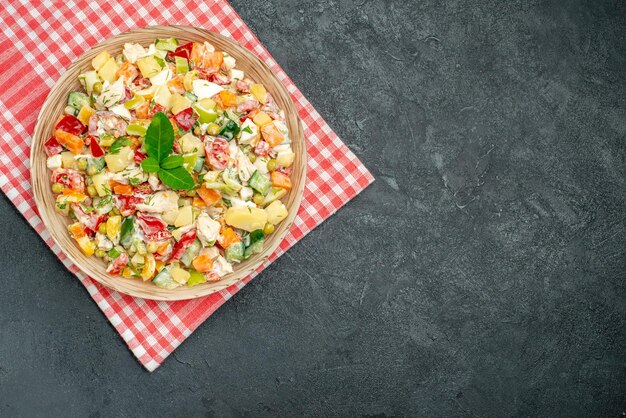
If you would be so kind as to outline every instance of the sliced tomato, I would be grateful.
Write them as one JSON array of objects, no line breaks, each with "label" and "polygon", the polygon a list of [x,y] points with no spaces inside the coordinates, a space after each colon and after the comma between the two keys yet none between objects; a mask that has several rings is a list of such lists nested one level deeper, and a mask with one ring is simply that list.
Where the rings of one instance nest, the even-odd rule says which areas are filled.
[{"label": "sliced tomato", "polygon": [[229,147],[228,142],[222,138],[206,139],[205,142],[205,149],[208,160],[209,165],[216,169],[220,170],[225,169],[228,163],[229,153]]},{"label": "sliced tomato", "polygon": [[93,235],[97,231],[100,224],[106,220],[106,215],[99,215],[93,211],[88,213],[84,210],[82,205],[78,204],[72,204],[71,207],[77,219],[86,229],[89,235]]},{"label": "sliced tomato", "polygon": [[135,150],[134,155],[134,162],[138,164],[142,164],[141,163],[145,158],[147,158],[147,155],[139,151]]}]

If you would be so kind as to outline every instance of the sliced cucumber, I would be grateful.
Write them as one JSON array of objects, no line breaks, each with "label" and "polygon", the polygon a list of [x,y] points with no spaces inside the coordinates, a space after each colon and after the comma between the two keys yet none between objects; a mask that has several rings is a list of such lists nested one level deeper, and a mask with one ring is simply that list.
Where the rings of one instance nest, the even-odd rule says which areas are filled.
[{"label": "sliced cucumber", "polygon": [[191,266],[193,260],[198,254],[202,246],[201,242],[197,239],[195,239],[186,250],[181,257],[180,261],[187,267]]},{"label": "sliced cucumber", "polygon": [[263,201],[260,206],[264,207],[277,200],[282,198],[283,197],[287,194],[287,190],[282,188],[272,188],[270,191],[265,197]]},{"label": "sliced cucumber", "polygon": [[228,262],[238,263],[244,260],[244,255],[245,249],[242,241],[236,243],[229,246],[225,251],[225,256]]},{"label": "sliced cucumber", "polygon": [[235,171],[230,169],[225,169],[222,175],[222,176],[224,183],[236,192],[237,192],[242,188],[242,184],[238,181],[236,172]]},{"label": "sliced cucumber", "polygon": [[152,281],[158,287],[170,290],[176,288],[181,285],[175,281],[174,281],[170,271],[170,266],[164,268],[156,275]]},{"label": "sliced cucumber", "polygon": [[156,39],[155,44],[156,49],[165,51],[169,51],[171,52],[175,51],[178,46],[178,40],[175,38],[168,38],[166,39]]},{"label": "sliced cucumber", "polygon": [[249,181],[249,186],[258,192],[264,195],[270,188],[271,184],[268,178],[257,170],[252,176]]},{"label": "sliced cucumber", "polygon": [[184,74],[188,72],[189,70],[188,61],[186,58],[180,57],[175,57],[175,65],[176,73],[179,74]]},{"label": "sliced cucumber", "polygon": [[67,105],[79,110],[84,106],[90,106],[90,100],[88,96],[84,93],[75,91],[69,93],[68,98]]},{"label": "sliced cucumber", "polygon": [[252,255],[261,252],[264,244],[264,239],[265,235],[262,229],[258,229],[251,232],[249,238],[250,242],[249,246],[245,248],[244,257],[248,258]]}]

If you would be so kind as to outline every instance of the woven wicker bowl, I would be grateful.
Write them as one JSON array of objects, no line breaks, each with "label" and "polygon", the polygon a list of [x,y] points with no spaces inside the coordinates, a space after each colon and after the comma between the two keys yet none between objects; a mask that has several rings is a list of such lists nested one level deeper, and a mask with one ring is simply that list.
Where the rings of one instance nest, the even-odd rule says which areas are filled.
[{"label": "woven wicker bowl", "polygon": [[[36,205],[44,224],[54,240],[71,260],[85,273],[103,285],[132,296],[157,300],[182,300],[205,296],[223,289],[242,279],[258,268],[276,249],[287,233],[299,208],[306,176],[306,147],[301,124],[294,105],[284,87],[268,66],[246,49],[232,40],[218,34],[197,28],[178,26],[153,26],[123,33],[100,44],[85,53],[71,65],[51,90],[40,112],[33,136],[30,159],[31,165],[31,179]],[[47,169],[43,143],[52,135],[54,123],[63,112],[69,91],[81,89],[77,77],[81,73],[90,69],[91,59],[104,49],[115,54],[120,53],[125,42],[135,42],[146,45],[158,38],[176,37],[181,41],[208,41],[219,50],[226,51],[237,60],[237,68],[242,69],[246,76],[257,82],[263,83],[275,99],[278,106],[285,111],[286,121],[292,140],[292,147],[296,156],[291,178],[293,186],[291,191],[283,200],[289,211],[289,215],[267,239],[262,252],[235,266],[234,271],[219,282],[189,287],[184,286],[173,290],[161,289],[149,282],[109,275],[105,272],[106,264],[98,258],[85,256],[67,232],[68,219],[54,210],[55,199],[50,188],[50,173]]]}]

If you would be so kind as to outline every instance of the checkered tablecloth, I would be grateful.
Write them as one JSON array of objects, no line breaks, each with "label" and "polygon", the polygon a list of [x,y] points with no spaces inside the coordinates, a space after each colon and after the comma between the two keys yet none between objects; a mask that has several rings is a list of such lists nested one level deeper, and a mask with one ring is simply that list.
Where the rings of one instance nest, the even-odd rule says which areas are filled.
[{"label": "checkered tablecloth", "polygon": [[[264,268],[371,183],[373,177],[351,151],[346,147],[302,94],[229,4],[224,1],[203,2],[193,1],[162,2],[158,0],[89,2],[66,0],[62,1],[4,0],[0,9],[1,36],[0,63],[0,186],[2,190],[67,267],[79,278],[97,304],[140,362],[150,371],[154,370],[209,316]],[[289,234],[265,265],[241,282],[213,295],[195,300],[172,302],[155,302],[127,296],[105,288],[81,273],[67,258],[53,241],[37,214],[30,186],[29,167],[29,151],[37,115],[50,89],[66,68],[88,48],[112,36],[131,29],[156,24],[177,24],[205,28],[235,39],[262,59],[274,71],[290,93],[303,123],[308,153],[308,176],[301,207]]]}]

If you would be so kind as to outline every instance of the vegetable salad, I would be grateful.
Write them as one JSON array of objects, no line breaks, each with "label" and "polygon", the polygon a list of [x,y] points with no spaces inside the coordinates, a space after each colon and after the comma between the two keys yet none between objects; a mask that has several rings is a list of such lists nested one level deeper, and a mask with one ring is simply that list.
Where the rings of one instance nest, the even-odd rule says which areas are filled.
[{"label": "vegetable salad", "polygon": [[138,44],[127,43],[118,57],[103,51],[92,60],[93,69],[78,76],[85,91],[70,92],[64,114],[56,123],[53,135],[45,144],[52,191],[56,196],[56,210],[73,220],[67,229],[85,255],[104,259],[109,274],[137,278],[167,289],[218,281],[233,270],[233,265],[262,250],[265,238],[289,213],[281,200],[291,189],[290,171],[295,158],[283,113],[264,86],[247,78],[243,71],[235,68],[236,60],[226,52],[218,51],[209,43],[183,43],[171,38],[157,40],[146,48]]}]

